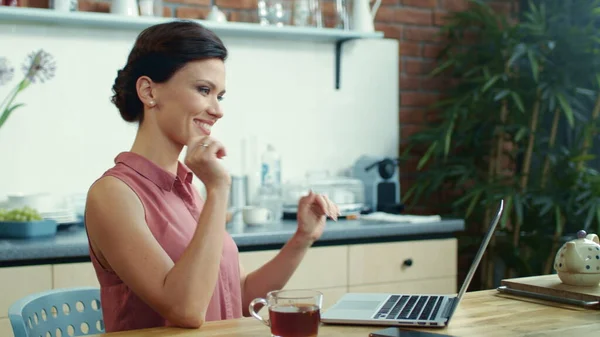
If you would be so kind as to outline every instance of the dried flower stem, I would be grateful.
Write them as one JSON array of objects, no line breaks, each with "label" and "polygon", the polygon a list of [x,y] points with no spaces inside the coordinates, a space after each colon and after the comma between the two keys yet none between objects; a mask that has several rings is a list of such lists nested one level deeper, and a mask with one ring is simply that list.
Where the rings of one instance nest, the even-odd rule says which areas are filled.
[{"label": "dried flower stem", "polygon": [[[43,82],[53,77],[55,69],[55,64],[51,55],[40,49],[39,51],[31,53],[28,57],[30,62],[23,66],[23,69],[25,76],[9,94],[0,105],[0,111],[2,112],[0,116],[0,126],[1,128],[14,110],[24,105],[21,103],[13,105],[14,100],[20,92],[26,89],[29,85],[37,80]],[[5,63],[4,61],[2,70],[6,80],[9,78],[8,74],[12,75],[12,70]]]},{"label": "dried flower stem", "polygon": [[6,121],[12,112],[17,108],[25,104],[20,104],[12,105],[13,101],[20,92],[26,88],[28,84],[25,83],[27,79],[24,79],[12,90],[6,98],[4,102],[0,106],[2,109],[2,115],[0,115],[0,129]]}]

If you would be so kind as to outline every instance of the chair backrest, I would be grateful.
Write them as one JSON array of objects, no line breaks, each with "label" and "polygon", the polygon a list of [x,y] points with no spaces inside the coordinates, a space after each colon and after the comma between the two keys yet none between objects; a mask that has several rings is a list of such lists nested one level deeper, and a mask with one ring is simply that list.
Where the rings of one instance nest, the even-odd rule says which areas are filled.
[{"label": "chair backrest", "polygon": [[15,337],[51,336],[56,337],[78,336],[101,333],[105,332],[100,300],[100,292],[98,288],[90,287],[56,289],[30,295],[18,300],[9,307],[9,318]]}]

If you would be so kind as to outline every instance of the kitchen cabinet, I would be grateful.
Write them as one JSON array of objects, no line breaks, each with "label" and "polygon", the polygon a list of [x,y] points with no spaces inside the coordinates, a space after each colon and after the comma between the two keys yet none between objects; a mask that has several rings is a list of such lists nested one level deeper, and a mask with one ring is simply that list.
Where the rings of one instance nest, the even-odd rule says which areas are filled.
[{"label": "kitchen cabinet", "polygon": [[39,265],[36,266],[12,267],[0,268],[0,285],[2,285],[0,300],[0,336],[13,336],[12,329],[8,317],[8,309],[10,305],[19,299],[33,293],[45,291],[52,288],[52,265]]},{"label": "kitchen cabinet", "polygon": [[[324,292],[324,310],[333,305],[345,292],[392,292],[448,294],[457,293],[457,238],[439,239],[381,243],[372,243],[325,247],[312,247],[296,272],[285,287],[287,289],[318,289]],[[278,250],[240,253],[240,259],[248,272],[271,260]]]},{"label": "kitchen cabinet", "polygon": [[[457,258],[457,239],[451,238],[447,239],[354,245],[349,246],[349,277],[348,286],[357,291],[356,289],[386,289],[392,292],[404,292],[407,288],[415,291],[451,293],[456,292]],[[429,282],[423,284],[419,282]]]},{"label": "kitchen cabinet", "polygon": [[[324,293],[323,307],[325,311],[347,292],[382,292],[427,293],[436,294],[457,292],[456,276],[457,272],[457,240],[453,238],[439,239],[342,245],[319,247],[313,247],[309,250],[295,273],[284,289],[318,289]],[[8,317],[8,307],[16,300],[29,294],[59,288],[87,286],[99,286],[94,270],[90,262],[46,265],[38,265],[0,268],[0,283],[2,287],[0,299],[0,336],[13,336]],[[240,260],[247,272],[257,269],[276,255],[278,250],[240,252]]]},{"label": "kitchen cabinet", "polygon": [[52,265],[52,283],[54,289],[74,287],[98,287],[100,286],[96,276],[95,271],[90,261],[82,263],[72,263]]}]

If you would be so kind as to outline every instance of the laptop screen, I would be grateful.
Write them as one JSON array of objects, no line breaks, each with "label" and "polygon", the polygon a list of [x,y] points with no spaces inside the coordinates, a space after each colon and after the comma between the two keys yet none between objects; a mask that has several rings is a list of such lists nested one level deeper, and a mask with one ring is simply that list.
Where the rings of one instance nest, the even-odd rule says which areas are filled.
[{"label": "laptop screen", "polygon": [[491,223],[486,234],[485,235],[468,273],[464,281],[456,299],[454,301],[448,317],[448,321],[449,321],[463,296],[466,292],[482,258],[488,245],[490,240],[493,235],[501,217],[504,207],[504,200],[500,200],[500,203],[494,218]]}]

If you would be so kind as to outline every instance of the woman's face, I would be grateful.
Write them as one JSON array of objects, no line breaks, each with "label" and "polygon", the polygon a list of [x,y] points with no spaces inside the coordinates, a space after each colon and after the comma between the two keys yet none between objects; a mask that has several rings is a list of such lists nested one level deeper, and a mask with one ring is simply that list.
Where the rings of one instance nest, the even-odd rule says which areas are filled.
[{"label": "woman's face", "polygon": [[219,104],[225,92],[225,69],[224,62],[219,59],[209,59],[190,62],[174,74],[167,82],[153,84],[153,93],[156,101],[155,116],[158,127],[172,140],[180,145],[186,145],[190,137],[198,135],[209,136],[211,132],[211,127],[224,115]]}]

